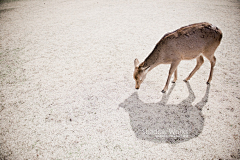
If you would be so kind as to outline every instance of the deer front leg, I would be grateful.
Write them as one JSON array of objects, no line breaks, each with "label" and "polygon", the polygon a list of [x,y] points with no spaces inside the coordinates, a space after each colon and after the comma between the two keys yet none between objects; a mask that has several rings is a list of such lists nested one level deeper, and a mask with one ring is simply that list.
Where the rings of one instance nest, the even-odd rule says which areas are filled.
[{"label": "deer front leg", "polygon": [[186,79],[182,80],[185,82],[187,82],[189,79],[190,81],[190,79],[201,66],[204,62],[203,56],[200,55],[197,59],[197,63],[194,69],[193,70]]},{"label": "deer front leg", "polygon": [[169,72],[168,78],[165,86],[163,90],[162,89],[162,93],[165,93],[167,91],[170,80],[173,73],[177,68],[177,67],[180,62],[180,61],[181,60],[172,62]]}]

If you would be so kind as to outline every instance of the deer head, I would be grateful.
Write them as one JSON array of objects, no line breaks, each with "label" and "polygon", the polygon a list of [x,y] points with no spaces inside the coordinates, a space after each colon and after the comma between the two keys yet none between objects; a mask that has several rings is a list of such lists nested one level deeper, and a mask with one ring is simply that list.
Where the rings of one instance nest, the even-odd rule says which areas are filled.
[{"label": "deer head", "polygon": [[141,84],[144,80],[146,78],[146,74],[147,74],[150,68],[150,66],[144,67],[142,66],[144,66],[144,62],[139,65],[139,63],[138,59],[135,59],[134,62],[135,69],[134,70],[133,78],[135,79],[136,83],[135,88],[138,89],[139,89]]}]

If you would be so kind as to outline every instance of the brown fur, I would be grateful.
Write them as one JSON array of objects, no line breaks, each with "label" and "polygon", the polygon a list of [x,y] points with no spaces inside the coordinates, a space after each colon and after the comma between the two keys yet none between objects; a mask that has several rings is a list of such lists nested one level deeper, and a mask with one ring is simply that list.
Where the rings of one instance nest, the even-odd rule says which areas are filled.
[{"label": "brown fur", "polygon": [[[222,33],[220,29],[207,22],[199,23],[190,25],[183,27],[175,31],[165,34],[162,39],[158,42],[153,50],[149,56],[139,65],[135,65],[134,75],[136,82],[136,88],[139,88],[147,73],[149,71],[155,67],[160,64],[171,64],[171,68],[170,68],[167,82],[163,90],[164,93],[167,90],[172,73],[175,71],[174,82],[176,81],[177,77],[177,67],[181,60],[188,60],[196,58],[197,60],[197,64],[195,68],[185,80],[185,81],[189,80],[192,76],[199,68],[203,62],[202,55],[206,57],[211,63],[211,70],[209,78],[207,82],[209,84],[212,78],[213,68],[215,64],[216,60],[214,53],[220,42],[222,38]],[[143,77],[141,82],[135,77]],[[143,71],[148,67],[148,71]],[[137,71],[142,70],[141,74]]]}]

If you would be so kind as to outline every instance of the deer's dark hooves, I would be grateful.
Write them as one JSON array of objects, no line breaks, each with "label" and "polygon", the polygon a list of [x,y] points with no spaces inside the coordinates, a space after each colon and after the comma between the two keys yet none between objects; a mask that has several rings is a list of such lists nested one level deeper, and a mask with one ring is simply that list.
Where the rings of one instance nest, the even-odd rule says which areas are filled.
[{"label": "deer's dark hooves", "polygon": [[175,81],[172,81],[172,83],[175,83]]},{"label": "deer's dark hooves", "polygon": [[185,79],[182,81],[187,82],[189,82]]},{"label": "deer's dark hooves", "polygon": [[167,92],[163,90],[160,92],[165,93]]},{"label": "deer's dark hooves", "polygon": [[208,82],[205,83],[208,85],[210,85],[210,83]]}]

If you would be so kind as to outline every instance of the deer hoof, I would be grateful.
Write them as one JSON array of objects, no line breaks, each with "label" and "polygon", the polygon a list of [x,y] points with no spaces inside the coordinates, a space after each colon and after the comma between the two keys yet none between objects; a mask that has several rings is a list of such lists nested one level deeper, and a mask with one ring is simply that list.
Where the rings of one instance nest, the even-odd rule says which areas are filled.
[{"label": "deer hoof", "polygon": [[210,85],[210,82],[205,83],[208,85]]},{"label": "deer hoof", "polygon": [[187,82],[189,82],[185,79],[182,81]]},{"label": "deer hoof", "polygon": [[175,83],[175,81],[172,81],[172,83]]},{"label": "deer hoof", "polygon": [[167,92],[163,90],[160,92],[164,93]]}]

